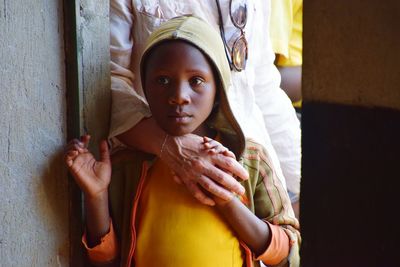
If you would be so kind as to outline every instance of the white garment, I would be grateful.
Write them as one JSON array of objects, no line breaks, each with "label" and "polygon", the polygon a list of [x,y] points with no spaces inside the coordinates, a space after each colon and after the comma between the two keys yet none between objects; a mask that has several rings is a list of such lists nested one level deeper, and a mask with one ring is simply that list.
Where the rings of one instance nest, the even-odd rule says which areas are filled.
[{"label": "white garment", "polygon": [[[291,102],[285,93],[279,88],[280,82],[280,74],[273,63],[275,56],[272,50],[269,35],[270,1],[264,0],[247,0],[248,17],[245,32],[248,43],[248,58],[246,69],[241,72],[232,72],[232,86],[229,90],[228,97],[235,116],[241,126],[246,137],[254,139],[265,146],[271,157],[277,173],[285,186],[285,175],[288,190],[298,196],[300,189],[300,161],[301,157],[300,140],[300,126]],[[140,56],[147,38],[153,30],[163,22],[171,18],[182,15],[192,14],[202,18],[208,22],[219,31],[218,22],[218,13],[215,0],[111,0],[110,18],[111,28],[111,76],[112,104],[111,125],[109,137],[114,145],[118,144],[115,136],[122,133],[131,128],[145,117],[151,116],[150,112],[141,87],[139,68]],[[229,0],[220,0],[226,38],[228,42],[234,40],[239,31],[231,22],[229,14]]]}]

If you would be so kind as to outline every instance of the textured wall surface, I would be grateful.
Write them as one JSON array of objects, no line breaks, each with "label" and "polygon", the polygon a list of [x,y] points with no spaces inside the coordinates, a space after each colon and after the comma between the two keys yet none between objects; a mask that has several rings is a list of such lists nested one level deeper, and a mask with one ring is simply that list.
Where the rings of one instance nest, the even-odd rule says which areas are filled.
[{"label": "textured wall surface", "polygon": [[0,266],[41,266],[68,266],[69,249],[68,226],[68,201],[67,178],[61,156],[66,137],[66,121],[63,24],[63,6],[61,0],[1,0],[0,6],[0,133]]},{"label": "textured wall surface", "polygon": [[357,0],[353,1],[340,0],[336,1],[304,1],[304,44],[303,79],[306,83],[303,97],[305,101],[322,101],[371,107],[379,107],[396,108],[400,107],[400,55],[399,51],[400,43],[399,29],[400,25],[400,2],[395,0],[391,1],[367,1]]}]

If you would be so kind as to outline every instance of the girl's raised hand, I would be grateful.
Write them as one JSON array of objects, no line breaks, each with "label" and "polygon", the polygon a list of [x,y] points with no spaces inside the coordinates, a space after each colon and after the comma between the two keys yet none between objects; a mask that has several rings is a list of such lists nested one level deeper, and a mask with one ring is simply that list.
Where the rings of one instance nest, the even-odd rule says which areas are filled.
[{"label": "girl's raised hand", "polygon": [[80,138],[80,140],[74,139],[68,143],[65,151],[64,160],[75,180],[85,195],[85,197],[92,198],[100,197],[101,194],[106,193],[111,179],[111,165],[109,151],[107,143],[105,140],[101,141],[99,149],[100,155],[100,160],[96,160],[92,153],[87,148],[90,139],[90,135],[85,135]]}]

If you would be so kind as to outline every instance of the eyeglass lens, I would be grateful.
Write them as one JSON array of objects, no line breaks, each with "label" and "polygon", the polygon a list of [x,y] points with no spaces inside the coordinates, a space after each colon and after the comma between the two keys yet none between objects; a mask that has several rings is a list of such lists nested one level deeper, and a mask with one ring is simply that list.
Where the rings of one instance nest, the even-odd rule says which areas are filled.
[{"label": "eyeglass lens", "polygon": [[246,24],[247,20],[247,9],[246,0],[231,0],[230,5],[230,13],[232,21],[235,25],[236,26],[242,29],[243,29]]},{"label": "eyeglass lens", "polygon": [[247,56],[247,45],[245,40],[244,37],[239,37],[241,38],[237,39],[232,48],[232,57],[233,63],[235,67],[237,70],[241,70],[245,69]]}]

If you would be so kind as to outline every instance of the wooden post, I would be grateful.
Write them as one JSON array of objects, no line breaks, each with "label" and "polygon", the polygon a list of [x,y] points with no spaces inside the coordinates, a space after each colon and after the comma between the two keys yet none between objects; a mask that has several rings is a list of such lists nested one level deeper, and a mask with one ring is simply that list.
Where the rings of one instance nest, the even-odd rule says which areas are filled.
[{"label": "wooden post", "polygon": [[[97,156],[97,144],[100,139],[106,138],[108,131],[110,103],[109,44],[109,1],[82,0],[64,1],[65,33],[66,64],[67,74],[67,113],[68,141],[88,132],[92,136],[90,148]],[[70,266],[87,266],[80,239],[83,231],[84,220],[82,204],[82,193],[71,176],[69,182],[69,191],[70,203],[69,207],[70,223]]]},{"label": "wooden post", "polygon": [[303,240],[301,251],[302,266],[311,267],[362,266],[366,267],[399,266],[397,241],[400,237],[400,229],[396,220],[399,208],[399,196],[400,183],[398,166],[400,146],[400,55],[399,51],[400,44],[399,23],[400,5],[398,0],[379,1],[312,0],[304,2],[303,106],[302,113],[302,144],[301,227]]}]

